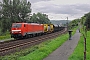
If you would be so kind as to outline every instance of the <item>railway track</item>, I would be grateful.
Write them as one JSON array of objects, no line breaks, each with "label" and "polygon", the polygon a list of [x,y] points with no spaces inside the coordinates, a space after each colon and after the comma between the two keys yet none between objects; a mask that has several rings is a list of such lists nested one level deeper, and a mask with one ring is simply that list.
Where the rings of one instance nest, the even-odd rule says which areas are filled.
[{"label": "railway track", "polygon": [[57,36],[66,32],[66,29],[64,29],[64,30],[57,32],[45,35],[32,38],[22,40],[18,40],[6,42],[4,44],[4,42],[0,44],[0,56],[3,56],[8,54],[13,53],[20,50],[31,46],[34,45],[38,44],[48,39],[55,38]]}]

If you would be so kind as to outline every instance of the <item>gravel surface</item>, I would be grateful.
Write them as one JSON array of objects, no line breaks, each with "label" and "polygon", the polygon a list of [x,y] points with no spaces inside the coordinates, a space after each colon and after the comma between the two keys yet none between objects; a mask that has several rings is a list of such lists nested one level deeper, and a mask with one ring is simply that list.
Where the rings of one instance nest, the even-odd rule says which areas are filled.
[{"label": "gravel surface", "polygon": [[74,49],[77,45],[80,38],[80,34],[78,30],[77,30],[74,36],[72,36],[71,40],[67,40],[64,44],[61,45],[63,46],[61,46],[53,52],[47,57],[42,60],[68,60],[68,57],[71,56],[69,55],[73,53]]}]

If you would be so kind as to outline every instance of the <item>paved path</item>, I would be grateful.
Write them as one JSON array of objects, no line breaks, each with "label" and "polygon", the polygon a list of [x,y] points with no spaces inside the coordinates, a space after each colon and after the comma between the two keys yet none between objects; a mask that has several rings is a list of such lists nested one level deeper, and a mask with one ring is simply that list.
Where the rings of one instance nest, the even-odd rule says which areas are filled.
[{"label": "paved path", "polygon": [[68,60],[68,56],[69,57],[72,52],[73,54],[74,49],[77,45],[80,38],[80,34],[78,30],[77,30],[74,36],[73,35],[71,39],[73,40],[68,40],[61,46],[52,53],[47,57],[44,59],[42,60]]}]

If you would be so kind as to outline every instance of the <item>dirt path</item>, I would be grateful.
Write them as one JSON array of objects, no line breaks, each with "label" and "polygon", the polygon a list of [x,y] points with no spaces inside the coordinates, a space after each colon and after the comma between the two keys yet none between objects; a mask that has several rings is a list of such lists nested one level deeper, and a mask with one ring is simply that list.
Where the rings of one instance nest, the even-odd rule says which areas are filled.
[{"label": "dirt path", "polygon": [[44,59],[42,60],[68,60],[68,57],[71,56],[69,55],[73,53],[74,49],[77,45],[80,38],[80,34],[78,30],[77,30],[74,36],[73,35],[71,39],[73,40],[68,40],[61,46],[52,53],[47,57]]}]

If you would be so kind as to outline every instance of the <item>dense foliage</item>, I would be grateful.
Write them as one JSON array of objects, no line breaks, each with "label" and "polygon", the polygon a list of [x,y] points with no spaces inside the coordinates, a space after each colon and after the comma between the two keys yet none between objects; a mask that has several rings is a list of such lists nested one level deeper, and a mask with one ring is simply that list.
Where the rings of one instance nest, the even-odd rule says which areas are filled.
[{"label": "dense foliage", "polygon": [[88,31],[90,28],[90,12],[86,14],[83,14],[85,15],[80,18],[80,22],[83,27],[83,30],[85,25]]},{"label": "dense foliage", "polygon": [[77,24],[80,23],[83,27],[83,29],[85,29],[84,26],[86,26],[87,30],[90,30],[90,12],[86,14],[83,14],[85,15],[80,18],[81,19],[76,19],[72,21],[71,21],[69,25],[71,29],[73,26],[79,25]]},{"label": "dense foliage", "polygon": [[69,22],[68,27],[70,29],[74,28],[74,27],[78,26],[78,24],[80,20],[81,19],[74,19],[73,21]]},{"label": "dense foliage", "polygon": [[90,29],[90,11],[89,13],[85,14],[86,20],[85,25],[88,26],[86,27]]},{"label": "dense foliage", "polygon": [[30,22],[39,23],[43,24],[47,23],[50,24],[51,23],[49,19],[48,20],[48,15],[40,13],[39,11],[36,15],[34,12],[29,21]]}]

